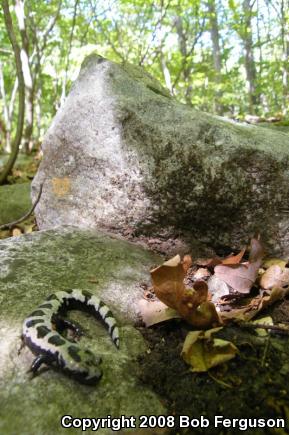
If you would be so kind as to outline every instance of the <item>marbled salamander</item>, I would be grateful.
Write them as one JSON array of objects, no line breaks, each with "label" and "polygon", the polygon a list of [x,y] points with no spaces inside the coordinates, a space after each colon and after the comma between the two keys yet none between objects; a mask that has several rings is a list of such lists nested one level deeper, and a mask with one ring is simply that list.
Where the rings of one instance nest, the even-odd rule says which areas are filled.
[{"label": "marbled salamander", "polygon": [[62,313],[70,309],[80,309],[88,312],[101,319],[108,329],[110,335],[116,347],[119,348],[119,331],[114,318],[111,312],[107,306],[95,296],[86,290],[72,289],[74,290],[60,291],[51,295],[26,318],[23,324],[23,332],[22,337],[24,342],[31,350],[37,356],[31,367],[32,372],[36,372],[43,363],[50,365],[54,365],[81,382],[87,384],[96,384],[103,374],[99,366],[101,358],[97,357],[89,350],[82,349],[74,342],[63,337],[57,330],[61,331],[66,328],[72,328],[74,332],[79,334],[79,328],[75,325],[67,320],[60,317]]}]

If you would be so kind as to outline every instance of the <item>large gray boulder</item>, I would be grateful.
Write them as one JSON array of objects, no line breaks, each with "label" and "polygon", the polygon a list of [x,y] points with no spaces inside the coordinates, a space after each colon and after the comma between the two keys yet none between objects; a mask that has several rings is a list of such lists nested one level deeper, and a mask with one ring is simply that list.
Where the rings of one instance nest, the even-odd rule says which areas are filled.
[{"label": "large gray boulder", "polygon": [[[79,434],[83,432],[79,429],[62,429],[60,422],[62,416],[104,418],[108,416],[117,417],[121,415],[138,417],[143,414],[162,414],[166,412],[158,397],[146,387],[139,382],[137,375],[137,356],[146,351],[146,345],[140,333],[133,326],[137,313],[136,304],[142,293],[139,283],[148,280],[151,265],[160,262],[160,258],[137,246],[93,231],[59,228],[0,241],[0,301],[1,305],[0,328],[1,355],[0,360],[0,433],[4,435],[50,435],[66,433]],[[27,372],[34,357],[28,348],[24,349],[18,354],[21,342],[22,322],[29,313],[51,293],[70,288],[87,289],[102,298],[111,308],[120,326],[120,350],[116,349],[112,343],[107,332],[95,319],[80,312],[71,312],[71,317],[82,325],[86,334],[81,339],[79,345],[90,349],[102,357],[103,379],[94,387],[82,385],[58,372],[48,369],[33,379]],[[98,429],[100,435],[116,433],[110,429]]]},{"label": "large gray boulder", "polygon": [[81,71],[63,107],[59,111],[46,135],[43,145],[44,158],[33,184],[33,198],[37,193],[40,183],[45,182],[41,200],[36,210],[37,223],[43,229],[51,228],[58,224],[68,224],[109,230],[121,233],[180,236],[189,241],[195,239],[214,247],[237,246],[247,241],[255,232],[259,232],[271,251],[289,255],[289,242],[288,231],[289,219],[287,202],[289,185],[289,135],[249,125],[243,125],[197,111],[174,100],[160,84],[142,69],[128,64],[120,65],[93,54],[84,61]]}]

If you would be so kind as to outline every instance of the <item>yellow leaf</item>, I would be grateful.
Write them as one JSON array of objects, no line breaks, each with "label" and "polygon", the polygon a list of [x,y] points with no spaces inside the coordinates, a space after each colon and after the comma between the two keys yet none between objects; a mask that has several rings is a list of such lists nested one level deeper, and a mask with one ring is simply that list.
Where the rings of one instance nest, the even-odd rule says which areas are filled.
[{"label": "yellow leaf", "polygon": [[210,368],[223,363],[235,357],[235,356],[238,351],[237,347],[231,342],[217,338],[212,338],[212,334],[213,334],[223,328],[219,327],[206,331],[193,331],[188,334],[185,340],[181,354],[186,363],[190,364],[193,372],[202,372],[206,371]]},{"label": "yellow leaf", "polygon": [[262,265],[263,268],[267,269],[271,266],[276,265],[280,266],[282,269],[286,266],[287,262],[287,260],[285,260],[277,258],[269,258],[265,260]]}]

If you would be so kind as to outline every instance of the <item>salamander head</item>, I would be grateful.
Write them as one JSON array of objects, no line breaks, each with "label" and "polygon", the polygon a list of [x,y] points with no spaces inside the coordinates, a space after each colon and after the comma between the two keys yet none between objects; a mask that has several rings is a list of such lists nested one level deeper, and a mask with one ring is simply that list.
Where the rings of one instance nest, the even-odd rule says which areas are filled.
[{"label": "salamander head", "polygon": [[82,349],[75,345],[72,344],[67,347],[67,351],[65,356],[62,360],[63,370],[82,383],[92,385],[96,384],[100,379],[102,375],[102,372],[99,366],[101,358],[96,356],[89,350]]}]

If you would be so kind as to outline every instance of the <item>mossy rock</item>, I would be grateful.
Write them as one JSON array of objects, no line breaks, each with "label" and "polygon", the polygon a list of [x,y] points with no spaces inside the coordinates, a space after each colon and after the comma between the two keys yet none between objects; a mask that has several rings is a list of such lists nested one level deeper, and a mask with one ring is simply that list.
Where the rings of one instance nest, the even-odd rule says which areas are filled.
[{"label": "mossy rock", "polygon": [[[0,292],[1,310],[0,331],[1,339],[0,386],[0,433],[7,435],[47,435],[67,433],[68,429],[61,428],[61,416],[68,415],[79,417],[117,417],[121,415],[162,414],[166,412],[163,406],[155,394],[139,382],[137,375],[138,368],[137,357],[147,349],[141,334],[133,326],[137,316],[137,302],[141,295],[140,282],[148,281],[150,265],[161,262],[159,257],[141,248],[124,241],[91,231],[81,231],[74,228],[61,228],[27,235],[0,242]],[[68,288],[87,289],[102,298],[110,307],[120,327],[120,351],[114,347],[106,330],[91,317],[80,312],[71,312],[71,317],[78,321],[84,329],[86,335],[80,339],[79,345],[90,349],[102,358],[103,377],[97,386],[85,386],[57,371],[50,369],[42,371],[37,377],[31,379],[31,375],[27,372],[34,358],[29,349],[25,348],[18,355],[22,322],[29,313],[51,293]],[[98,434],[113,434],[111,429],[98,429]],[[77,434],[82,433],[80,429],[70,429],[68,433]]]}]

